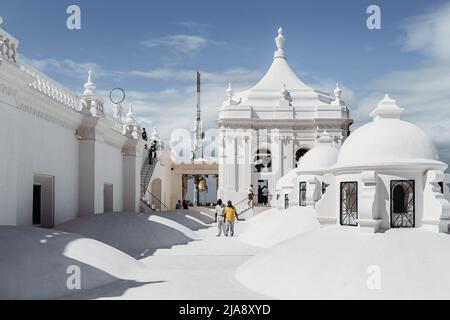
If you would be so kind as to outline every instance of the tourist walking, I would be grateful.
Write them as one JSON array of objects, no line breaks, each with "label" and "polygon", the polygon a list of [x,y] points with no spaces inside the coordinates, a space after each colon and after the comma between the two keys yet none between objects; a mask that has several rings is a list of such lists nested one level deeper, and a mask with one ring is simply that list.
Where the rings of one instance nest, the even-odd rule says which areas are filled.
[{"label": "tourist walking", "polygon": [[238,218],[237,212],[231,201],[228,201],[227,206],[224,210],[225,215],[225,219],[226,229],[225,236],[229,236],[233,237],[234,235],[234,226],[235,222]]},{"label": "tourist walking", "polygon": [[225,206],[222,201],[223,200],[219,199],[215,208],[215,222],[217,222],[217,237],[221,237],[222,231],[225,236],[226,234],[225,219]]},{"label": "tourist walking", "polygon": [[248,190],[248,205],[249,207],[253,207],[253,200],[254,196],[253,185],[250,185],[250,186]]},{"label": "tourist walking", "polygon": [[267,187],[268,186],[264,186],[261,192],[262,192],[262,202],[265,207],[268,203],[269,191]]},{"label": "tourist walking", "polygon": [[142,138],[145,142],[146,141],[148,140],[147,135],[146,129],[144,128],[143,127]]}]

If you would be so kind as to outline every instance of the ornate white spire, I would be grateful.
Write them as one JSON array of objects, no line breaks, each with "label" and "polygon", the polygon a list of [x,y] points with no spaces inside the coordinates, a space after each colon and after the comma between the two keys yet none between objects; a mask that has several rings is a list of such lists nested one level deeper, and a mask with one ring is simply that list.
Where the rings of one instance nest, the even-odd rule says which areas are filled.
[{"label": "ornate white spire", "polygon": [[88,72],[88,79],[86,83],[84,85],[85,90],[83,94],[86,95],[95,95],[96,93],[96,87],[94,83],[92,81],[92,72],[90,69]]},{"label": "ornate white spire", "polygon": [[231,100],[234,94],[231,83],[228,83],[228,87],[226,91],[227,96],[229,100]]},{"label": "ornate white spire", "polygon": [[135,122],[135,117],[133,111],[133,105],[131,102],[129,105],[129,110],[128,110],[126,122],[129,124],[135,124],[136,120]]},{"label": "ornate white spire", "polygon": [[391,99],[387,93],[384,98],[378,103],[377,108],[376,108],[371,112],[370,116],[376,120],[383,118],[399,119],[401,113],[404,109],[399,107],[394,99]]},{"label": "ornate white spire", "polygon": [[224,103],[224,105],[230,106],[233,105],[237,105],[241,103],[242,99],[242,98],[239,97],[239,99],[234,99],[234,91],[232,88],[231,83],[229,83],[226,91],[227,99]]},{"label": "ornate white spire", "polygon": [[127,117],[132,118],[130,117],[134,117],[133,109],[133,105],[131,102],[129,105],[129,109],[127,115]]},{"label": "ornate white spire", "polygon": [[342,93],[342,89],[340,87],[338,82],[336,85],[335,91],[334,89],[334,93],[336,100],[338,100],[339,102]]},{"label": "ornate white spire", "polygon": [[277,58],[282,58],[286,59],[287,58],[284,52],[285,42],[286,41],[284,36],[283,33],[283,29],[280,27],[278,30],[278,35],[275,40],[276,45],[277,47],[277,51],[275,51],[274,57]]}]

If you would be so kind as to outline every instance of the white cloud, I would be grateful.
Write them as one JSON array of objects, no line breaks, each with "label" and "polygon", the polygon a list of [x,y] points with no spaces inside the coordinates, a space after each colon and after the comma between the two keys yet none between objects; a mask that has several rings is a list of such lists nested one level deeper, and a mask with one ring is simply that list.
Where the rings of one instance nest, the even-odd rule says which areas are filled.
[{"label": "white cloud", "polygon": [[112,72],[108,72],[99,65],[95,63],[85,62],[87,63],[79,63],[74,61],[70,59],[57,59],[53,58],[39,59],[33,59],[22,56],[19,58],[26,63],[31,65],[37,69],[43,72],[56,72],[65,76],[74,77],[82,79],[86,79],[89,70],[92,70],[95,77],[100,77],[111,76],[114,74]]},{"label": "white cloud", "polygon": [[174,23],[182,27],[190,30],[193,31],[201,33],[206,33],[211,26],[210,25],[210,24],[205,23],[201,23],[193,21],[180,21]]},{"label": "white cloud", "polygon": [[424,14],[416,17],[403,24],[403,28],[405,32],[405,36],[403,40],[404,49],[412,51],[419,51],[426,54],[433,59],[441,60],[449,62],[450,58],[450,5],[448,3],[438,8],[435,8]]},{"label": "white cloud", "polygon": [[391,72],[376,79],[369,84],[369,88],[373,93],[361,100],[358,109],[352,113],[353,117],[359,119],[367,119],[369,113],[383,97],[386,92],[401,106],[405,108],[402,118],[418,125],[426,131],[438,145],[441,158],[448,163],[450,159],[450,43],[450,4],[445,4],[422,15],[412,18],[401,27],[405,34],[402,40],[403,49],[416,51],[424,55],[424,61],[416,68]]},{"label": "white cloud", "polygon": [[177,52],[180,52],[186,54],[192,53],[200,49],[204,48],[207,44],[212,42],[205,38],[201,36],[195,35],[188,35],[180,34],[178,35],[172,35],[160,38],[143,41],[140,43],[144,46],[150,48],[162,46],[170,48]]},{"label": "white cloud", "polygon": [[[147,71],[133,71],[122,73],[125,75],[144,78],[162,80],[172,80],[187,81],[194,82],[197,70],[192,70],[169,68],[159,68]],[[237,83],[247,82],[255,79],[261,75],[259,71],[242,68],[232,68],[219,72],[201,71],[202,79],[209,82],[218,83],[226,83],[233,80],[239,82]]]}]

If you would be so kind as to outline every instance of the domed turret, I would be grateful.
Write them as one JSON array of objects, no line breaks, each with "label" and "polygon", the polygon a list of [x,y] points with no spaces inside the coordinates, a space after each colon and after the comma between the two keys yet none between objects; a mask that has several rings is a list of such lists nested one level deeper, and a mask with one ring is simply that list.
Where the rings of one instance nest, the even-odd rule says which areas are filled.
[{"label": "domed turret", "polygon": [[367,166],[376,165],[383,165],[407,163],[424,164],[435,164],[442,168],[443,163],[439,161],[439,157],[436,148],[424,131],[415,125],[400,119],[400,115],[403,109],[398,106],[395,101],[386,95],[378,104],[376,109],[370,114],[374,121],[364,125],[353,132],[346,140],[342,146],[338,160],[337,167]]}]

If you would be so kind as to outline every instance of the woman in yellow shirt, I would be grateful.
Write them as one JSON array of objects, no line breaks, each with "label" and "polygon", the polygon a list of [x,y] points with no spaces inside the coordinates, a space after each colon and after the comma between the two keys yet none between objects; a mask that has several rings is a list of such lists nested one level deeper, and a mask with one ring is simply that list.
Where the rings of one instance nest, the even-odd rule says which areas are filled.
[{"label": "woman in yellow shirt", "polygon": [[225,235],[226,236],[230,235],[232,238],[234,235],[234,226],[235,222],[238,218],[237,212],[233,205],[231,201],[228,201],[227,206],[224,211],[225,215],[226,230]]}]

